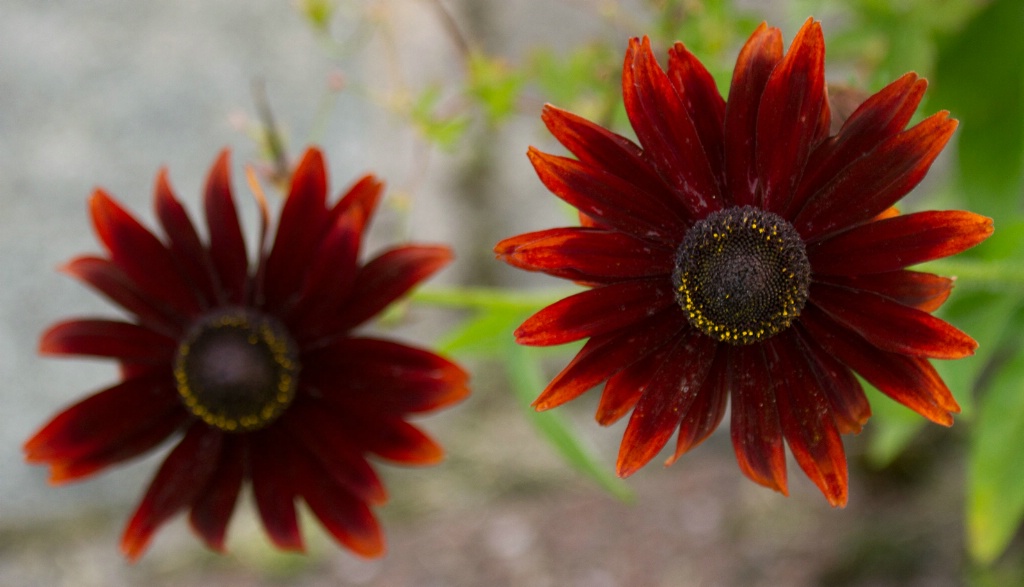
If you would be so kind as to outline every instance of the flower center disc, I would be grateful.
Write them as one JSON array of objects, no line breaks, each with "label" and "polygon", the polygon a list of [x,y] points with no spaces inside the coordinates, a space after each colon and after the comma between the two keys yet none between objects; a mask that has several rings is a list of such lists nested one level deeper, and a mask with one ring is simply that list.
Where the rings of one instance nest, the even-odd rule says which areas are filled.
[{"label": "flower center disc", "polygon": [[677,301],[686,314],[691,325],[719,341],[739,345],[751,344],[768,338],[786,329],[800,314],[808,298],[810,279],[810,266],[803,241],[795,229],[778,215],[753,207],[745,206],[718,211],[697,222],[687,233],[677,252],[673,276]]},{"label": "flower center disc", "polygon": [[275,421],[294,400],[298,367],[296,346],[282,324],[271,317],[246,309],[227,309],[204,317],[192,325],[178,348],[174,364],[174,374],[179,394],[189,411],[210,425],[229,432],[242,432],[260,429]]}]

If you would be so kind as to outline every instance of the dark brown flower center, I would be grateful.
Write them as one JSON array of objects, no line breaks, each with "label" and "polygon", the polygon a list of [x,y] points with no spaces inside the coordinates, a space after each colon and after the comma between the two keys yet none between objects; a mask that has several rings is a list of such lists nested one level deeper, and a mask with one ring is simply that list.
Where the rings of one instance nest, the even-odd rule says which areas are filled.
[{"label": "dark brown flower center", "polygon": [[773,213],[749,206],[718,211],[697,222],[687,233],[677,252],[673,276],[677,301],[686,314],[691,325],[719,341],[739,345],[751,344],[768,338],[786,329],[799,315],[807,301],[810,281],[810,266],[803,241],[795,229],[786,221]]},{"label": "dark brown flower center", "polygon": [[192,325],[178,348],[174,364],[174,374],[179,394],[188,409],[208,424],[228,432],[244,432],[262,428],[277,419],[294,400],[299,367],[296,346],[284,327],[274,318],[247,309],[235,308],[215,312],[202,318]]}]

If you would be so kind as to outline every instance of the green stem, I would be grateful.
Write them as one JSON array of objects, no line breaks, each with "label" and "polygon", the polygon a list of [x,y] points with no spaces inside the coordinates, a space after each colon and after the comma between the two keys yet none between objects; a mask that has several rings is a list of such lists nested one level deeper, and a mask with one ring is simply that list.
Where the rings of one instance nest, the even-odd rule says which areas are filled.
[{"label": "green stem", "polygon": [[958,277],[958,287],[984,288],[1006,291],[1024,290],[1024,271],[1019,262],[1001,262],[966,259],[944,259],[926,263],[918,267],[922,270],[942,275]]},{"label": "green stem", "polygon": [[411,301],[435,306],[455,308],[494,309],[512,311],[532,311],[555,302],[576,292],[571,290],[559,289],[544,290],[543,292],[524,292],[511,289],[484,287],[431,287],[415,291],[410,297]]}]

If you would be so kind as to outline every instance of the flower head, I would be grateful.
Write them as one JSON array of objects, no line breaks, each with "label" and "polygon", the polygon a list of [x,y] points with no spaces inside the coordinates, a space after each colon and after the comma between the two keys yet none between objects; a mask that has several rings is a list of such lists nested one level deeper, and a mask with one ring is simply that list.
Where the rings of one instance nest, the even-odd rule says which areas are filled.
[{"label": "flower head", "polygon": [[327,182],[322,153],[311,148],[296,167],[271,246],[266,246],[268,211],[254,181],[262,221],[254,260],[249,259],[230,185],[228,152],[221,153],[209,174],[204,201],[208,239],[205,243],[161,170],[156,181],[155,206],[164,239],[149,231],[105,192],[98,189],[89,202],[95,230],[110,255],[77,257],[63,269],[125,309],[130,319],[76,318],[53,325],[42,335],[41,350],[44,354],[94,356],[114,359],[122,366],[123,380],[59,413],[24,445],[28,462],[49,464],[53,484],[76,480],[148,452],[172,438],[175,445],[161,465],[125,530],[120,547],[131,560],[140,557],[158,526],[187,509],[192,527],[211,549],[223,551],[226,529],[242,485],[250,484],[264,526],[275,546],[299,551],[303,546],[295,505],[300,498],[338,541],[361,556],[380,556],[384,540],[370,507],[386,502],[387,492],[366,458],[371,454],[399,463],[428,465],[441,459],[442,449],[405,418],[450,405],[467,396],[467,375],[457,365],[429,351],[352,332],[452,259],[447,247],[414,245],[397,246],[364,263],[359,261],[362,235],[380,199],[382,185],[371,175],[358,180],[333,206],[326,202]]},{"label": "flower head", "polygon": [[992,232],[992,220],[963,211],[934,211],[900,215],[892,206],[919,183],[957,126],[943,111],[905,129],[921,99],[927,82],[909,72],[863,102],[834,135],[824,74],[824,45],[820,24],[809,18],[785,53],[779,29],[759,25],[739,54],[727,100],[721,97],[708,70],[679,42],[670,49],[667,72],[658,65],[647,38],[630,40],[622,76],[624,105],[639,144],[572,114],[547,105],[542,120],[575,159],[529,150],[529,157],[546,188],[579,210],[582,226],[545,230],[505,239],[495,247],[499,257],[514,266],[576,281],[591,288],[547,307],[528,319],[514,334],[521,345],[556,345],[587,338],[585,346],[534,402],[538,410],[559,406],[604,382],[596,420],[607,425],[632,411],[618,455],[618,474],[626,477],[646,465],[677,432],[673,462],[714,432],[731,397],[731,438],[741,470],[755,482],[787,493],[784,445],[834,506],[847,502],[847,467],[840,433],[859,432],[871,411],[855,372],[889,396],[937,423],[950,425],[959,407],[928,359],[956,359],[973,354],[975,340],[931,314],[950,295],[952,280],[906,267],[957,253],[984,241]]}]

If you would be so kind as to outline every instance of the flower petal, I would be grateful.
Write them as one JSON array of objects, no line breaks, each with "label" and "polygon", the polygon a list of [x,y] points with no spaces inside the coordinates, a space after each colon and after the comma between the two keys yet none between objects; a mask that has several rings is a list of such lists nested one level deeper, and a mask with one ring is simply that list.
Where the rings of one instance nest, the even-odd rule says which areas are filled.
[{"label": "flower petal", "polygon": [[454,258],[451,249],[446,246],[408,245],[387,250],[364,265],[357,273],[352,288],[353,294],[343,306],[344,329],[356,327],[377,314],[420,283],[448,264]]},{"label": "flower petal", "polygon": [[892,272],[852,276],[821,276],[820,281],[849,288],[873,292],[892,299],[902,304],[927,312],[933,312],[943,304],[950,294],[955,280],[928,273],[906,270],[897,270]]},{"label": "flower petal", "polygon": [[127,525],[121,541],[121,550],[132,561],[137,560],[143,553],[155,531],[175,514],[191,505],[214,474],[220,455],[223,433],[200,422],[192,426],[181,441],[168,456],[156,474],[141,502]]},{"label": "flower petal", "polygon": [[681,43],[677,41],[669,52],[669,60],[667,74],[670,81],[694,125],[699,139],[720,189],[725,186],[724,139],[723,132],[726,104],[719,92],[713,77],[700,61]]},{"label": "flower petal", "polygon": [[674,210],[671,201],[645,191],[628,180],[620,178],[601,169],[591,167],[571,159],[543,153],[531,147],[528,155],[541,181],[554,194],[604,226],[613,227],[644,239],[674,245],[686,227],[684,212]]},{"label": "flower petal", "polygon": [[292,551],[304,551],[304,546],[296,513],[295,502],[297,495],[294,473],[294,448],[287,438],[280,435],[281,427],[270,427],[253,434],[249,452],[250,458],[252,489],[261,519],[271,541],[280,549]]},{"label": "flower petal", "polygon": [[676,302],[666,279],[648,279],[622,282],[598,287],[567,297],[539,311],[525,321],[514,333],[518,344],[537,346],[549,346],[562,344],[627,327]]},{"label": "flower petal", "polygon": [[824,349],[852,369],[885,394],[934,422],[947,426],[953,424],[952,413],[958,413],[960,409],[948,388],[927,360],[881,350],[871,345],[862,338],[836,323],[814,305],[808,304],[801,313],[801,321],[811,338],[822,345]]},{"label": "flower petal", "polygon": [[724,125],[726,174],[732,203],[736,206],[751,205],[755,203],[755,195],[758,188],[758,179],[755,152],[755,137],[757,133],[759,107],[766,84],[772,72],[783,57],[783,44],[780,30],[761,23],[742,48],[736,62],[726,106]]},{"label": "flower petal", "polygon": [[606,283],[628,279],[670,274],[673,270],[675,250],[659,247],[649,242],[621,232],[589,228],[556,228],[520,235],[500,242],[495,248],[498,258],[518,268],[546,273],[554,276],[586,283]]},{"label": "flower petal", "polygon": [[942,359],[957,359],[972,355],[978,344],[970,337],[946,322],[927,313],[904,305],[874,293],[818,283],[811,286],[810,300],[841,324],[856,332],[876,347],[891,352],[915,356]]},{"label": "flower petal", "polygon": [[776,395],[779,380],[766,363],[763,347],[756,346],[740,346],[729,349],[728,386],[732,395],[730,432],[735,453],[741,470],[753,481],[787,495],[785,452]]},{"label": "flower petal", "polygon": [[815,141],[825,93],[824,72],[825,46],[820,24],[809,17],[797,34],[784,58],[773,71],[767,82],[758,108],[755,149],[757,173],[761,181],[761,202],[763,208],[777,213],[786,209],[803,172],[812,145]]},{"label": "flower petal", "polygon": [[804,333],[803,328],[796,328],[798,335],[796,341],[807,361],[810,375],[816,380],[818,388],[824,391],[837,426],[840,433],[859,433],[871,415],[871,409],[860,383],[848,367],[842,364]]},{"label": "flower petal", "polygon": [[673,186],[685,209],[689,218],[701,218],[723,206],[723,200],[706,153],[689,113],[664,72],[658,64],[651,50],[649,38],[631,39],[626,54],[622,78],[623,97],[626,111],[646,155],[650,157],[666,182]]},{"label": "flower petal", "polygon": [[177,347],[176,341],[142,326],[131,323],[104,319],[73,319],[59,322],[49,327],[42,335],[40,345],[40,352],[49,355],[77,355],[116,358],[125,361],[164,364],[170,364]]},{"label": "flower petal", "polygon": [[129,379],[92,395],[59,413],[23,445],[27,460],[34,463],[67,461],[108,450],[118,444],[123,444],[147,428],[171,417],[175,411],[182,411],[180,401],[169,376],[151,376]]},{"label": "flower petal", "polygon": [[341,338],[324,348],[303,356],[303,384],[309,386],[326,401],[356,409],[360,408],[387,413],[427,412],[459,402],[468,395],[468,374],[457,365],[430,351],[390,341],[368,338]]},{"label": "flower petal", "polygon": [[789,218],[803,207],[808,197],[816,193],[834,178],[846,167],[873,150],[882,143],[901,132],[910,120],[922,98],[927,82],[913,73],[908,73],[870,97],[857,108],[845,122],[839,132],[813,151],[809,158],[792,205],[787,211]]},{"label": "flower petal", "polygon": [[247,458],[245,443],[241,438],[233,435],[224,435],[222,449],[215,471],[192,505],[189,516],[190,525],[209,548],[221,553],[226,552],[224,543],[228,524],[232,516],[244,477],[244,468]]},{"label": "flower petal", "polygon": [[553,136],[585,165],[591,168],[601,169],[631,183],[647,193],[656,195],[664,201],[670,201],[673,196],[668,192],[669,188],[644,156],[642,149],[630,140],[576,115],[546,103],[542,112],[542,119]]},{"label": "flower petal", "polygon": [[167,238],[170,251],[182,273],[186,276],[193,289],[200,293],[201,305],[207,307],[217,302],[226,302],[223,298],[218,297],[220,293],[210,257],[185,209],[175,196],[168,179],[167,169],[163,167],[157,175],[155,194],[155,207],[157,216]]},{"label": "flower petal", "polygon": [[830,275],[852,275],[882,273],[896,270],[922,262],[953,255],[977,245],[993,233],[992,219],[964,211],[928,211],[894,217],[862,225],[810,245],[807,252],[814,273]]},{"label": "flower petal", "polygon": [[299,459],[296,467],[297,473],[296,483],[300,494],[314,514],[329,533],[342,544],[357,554],[364,557],[378,557],[384,554],[384,544],[382,532],[374,516],[365,503],[348,492],[332,483],[331,478],[320,464],[309,458]]},{"label": "flower petal", "polygon": [[177,338],[181,333],[184,319],[177,316],[173,310],[151,298],[114,263],[107,259],[89,256],[83,256],[74,259],[60,268],[61,271],[87,284],[138,318],[139,322],[155,331]]},{"label": "flower petal", "polygon": [[316,149],[308,149],[304,155],[292,177],[290,189],[282,210],[274,242],[266,261],[263,288],[268,307],[278,309],[295,302],[299,292],[299,285],[304,282],[304,276],[309,269],[309,263],[328,225],[328,211],[326,207],[327,179],[322,153]]},{"label": "flower petal", "polygon": [[767,358],[778,378],[775,395],[778,406],[780,423],[788,445],[796,460],[806,474],[819,488],[834,508],[846,506],[848,495],[848,473],[844,447],[826,396],[801,349],[792,330],[766,341]]},{"label": "flower petal", "polygon": [[201,309],[196,293],[188,287],[183,277],[175,268],[174,259],[168,249],[151,233],[104,191],[96,190],[89,202],[93,222],[97,234],[108,250],[114,263],[133,281],[146,296],[177,314],[193,315]]},{"label": "flower petal", "polygon": [[359,214],[345,214],[339,216],[318,245],[316,252],[311,255],[304,282],[301,287],[293,288],[298,292],[287,311],[286,322],[293,332],[301,332],[307,335],[321,332],[326,325],[323,317],[337,312],[339,301],[351,295],[358,267],[358,258],[362,238],[361,227],[362,221]]},{"label": "flower petal", "polygon": [[726,369],[728,362],[728,352],[717,352],[711,367],[699,392],[681,420],[675,451],[665,464],[667,466],[672,464],[684,454],[701,443],[715,431],[724,416],[729,395]]},{"label": "flower petal", "polygon": [[576,398],[621,370],[631,365],[678,335],[686,326],[685,317],[676,309],[670,308],[637,324],[635,328],[593,337],[564,369],[557,375],[532,404],[539,411],[548,410]]},{"label": "flower petal", "polygon": [[888,139],[843,169],[834,178],[815,193],[807,196],[807,202],[794,218],[793,225],[809,242],[847,227],[867,221],[886,210],[905,195],[920,182],[957,127],[957,121],[948,118],[948,112],[940,112],[917,125]]},{"label": "flower petal", "polygon": [[240,304],[245,299],[248,268],[246,249],[230,184],[230,153],[226,148],[220,154],[211,168],[206,183],[204,205],[210,241],[209,245],[210,255],[225,296],[231,303]]},{"label": "flower petal", "polygon": [[621,477],[630,476],[654,458],[676,431],[682,417],[690,408],[697,398],[713,362],[717,344],[714,340],[695,330],[691,330],[686,334],[680,337],[672,347],[661,366],[643,386],[642,394],[633,411],[622,440],[617,463],[617,475]]},{"label": "flower petal", "polygon": [[[675,347],[671,344],[664,344],[649,353],[635,362],[623,368],[609,378],[604,387],[595,415],[596,422],[604,426],[609,426],[619,420],[635,406],[641,397],[645,387],[665,362],[667,356]],[[671,340],[665,342],[670,343],[675,341]]]},{"label": "flower petal", "polygon": [[366,447],[355,444],[347,432],[333,416],[333,409],[324,409],[316,401],[305,401],[291,406],[288,416],[282,420],[282,424],[324,470],[324,475],[346,491],[369,503],[384,504],[388,498],[385,487],[365,457]]}]

